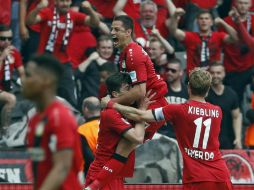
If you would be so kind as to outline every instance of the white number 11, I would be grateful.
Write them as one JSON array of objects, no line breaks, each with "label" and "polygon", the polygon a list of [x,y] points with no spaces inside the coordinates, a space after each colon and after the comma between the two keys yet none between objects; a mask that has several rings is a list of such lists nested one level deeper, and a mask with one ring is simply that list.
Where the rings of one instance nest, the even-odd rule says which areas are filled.
[{"label": "white number 11", "polygon": [[193,145],[194,148],[198,148],[200,137],[201,130],[202,126],[203,123],[205,127],[205,131],[203,141],[202,148],[205,149],[207,148],[207,144],[209,136],[211,124],[211,118],[209,118],[204,121],[203,122],[203,117],[200,117],[195,120],[194,119],[195,126],[196,124],[196,129]]}]

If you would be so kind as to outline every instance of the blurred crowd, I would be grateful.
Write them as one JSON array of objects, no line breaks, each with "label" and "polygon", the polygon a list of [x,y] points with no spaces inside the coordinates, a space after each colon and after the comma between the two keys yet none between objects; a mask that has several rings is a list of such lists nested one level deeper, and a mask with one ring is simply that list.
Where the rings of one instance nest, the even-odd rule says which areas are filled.
[{"label": "blurred crowd", "polygon": [[[221,149],[254,148],[254,96],[251,96],[254,85],[254,75],[253,71],[254,57],[253,47],[245,40],[246,36],[254,38],[254,0],[248,0],[114,0],[0,0],[0,84],[1,126],[0,130],[1,138],[7,138],[13,130],[7,130],[10,126],[21,120],[34,105],[23,99],[20,93],[22,86],[20,79],[24,74],[24,67],[31,56],[36,53],[48,52],[57,57],[64,66],[64,73],[59,85],[58,95],[66,100],[76,113],[81,113],[80,125],[90,118],[85,115],[90,109],[98,111],[98,102],[92,96],[99,99],[108,94],[105,85],[106,78],[118,70],[118,64],[120,52],[114,48],[114,44],[118,39],[111,37],[111,24],[114,16],[126,14],[132,18],[135,24],[135,32],[133,37],[144,49],[149,55],[153,62],[158,75],[164,79],[168,85],[167,102],[172,103],[182,103],[188,100],[187,84],[189,71],[196,67],[202,67],[210,71],[213,77],[213,84],[207,97],[207,101],[220,106],[223,112],[223,117],[220,137]],[[158,131],[169,137],[175,138],[170,122]],[[246,104],[246,92],[250,93]],[[96,111],[96,115],[91,117],[100,117]]]}]

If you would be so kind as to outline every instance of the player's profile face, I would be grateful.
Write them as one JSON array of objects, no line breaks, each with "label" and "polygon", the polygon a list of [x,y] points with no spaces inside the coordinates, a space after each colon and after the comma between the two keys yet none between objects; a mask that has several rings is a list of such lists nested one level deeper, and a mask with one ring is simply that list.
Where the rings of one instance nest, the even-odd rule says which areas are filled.
[{"label": "player's profile face", "polygon": [[43,85],[44,81],[43,77],[39,74],[38,73],[38,68],[35,63],[30,61],[30,62],[27,63],[27,66],[25,70],[25,74],[23,78],[22,76],[22,85],[21,90],[24,97],[29,99],[32,100],[38,95],[40,94],[43,89]]},{"label": "player's profile face", "polygon": [[121,48],[125,45],[126,37],[126,32],[127,32],[123,25],[122,21],[116,20],[115,19],[112,23],[111,28],[111,33],[113,41],[113,45],[117,48]]}]

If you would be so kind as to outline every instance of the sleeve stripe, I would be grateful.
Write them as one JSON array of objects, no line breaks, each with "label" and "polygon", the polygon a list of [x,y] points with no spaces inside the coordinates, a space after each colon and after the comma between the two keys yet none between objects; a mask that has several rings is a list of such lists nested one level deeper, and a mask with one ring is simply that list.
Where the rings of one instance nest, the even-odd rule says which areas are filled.
[{"label": "sleeve stripe", "polygon": [[165,120],[164,113],[163,115],[162,106],[161,108],[157,108],[152,111],[153,114],[156,121],[158,121]]}]

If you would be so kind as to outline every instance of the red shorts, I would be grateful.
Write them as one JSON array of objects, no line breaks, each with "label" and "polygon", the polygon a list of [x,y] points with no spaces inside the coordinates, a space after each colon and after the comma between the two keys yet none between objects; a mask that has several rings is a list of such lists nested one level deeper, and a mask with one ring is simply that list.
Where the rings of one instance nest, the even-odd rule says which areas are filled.
[{"label": "red shorts", "polygon": [[[148,128],[146,128],[145,137],[144,141],[149,140],[147,139],[152,139],[152,138],[157,131],[161,126],[165,124],[165,121],[160,121],[162,122],[152,122],[148,124],[150,124]],[[156,100],[156,102],[154,102],[154,103],[150,105],[148,109],[153,109],[166,106],[167,104],[168,106],[168,103],[165,97],[161,97],[161,98]]]},{"label": "red shorts", "polygon": [[[102,188],[99,190],[124,190],[124,179],[122,177],[118,177],[114,179],[113,180]],[[89,186],[94,180],[88,177],[90,176],[87,176],[86,178],[86,180],[85,187]]]},{"label": "red shorts", "polygon": [[233,187],[231,182],[230,181],[222,182],[213,182],[203,181],[205,182],[200,182],[188,183],[183,185],[183,190],[233,190]]}]

